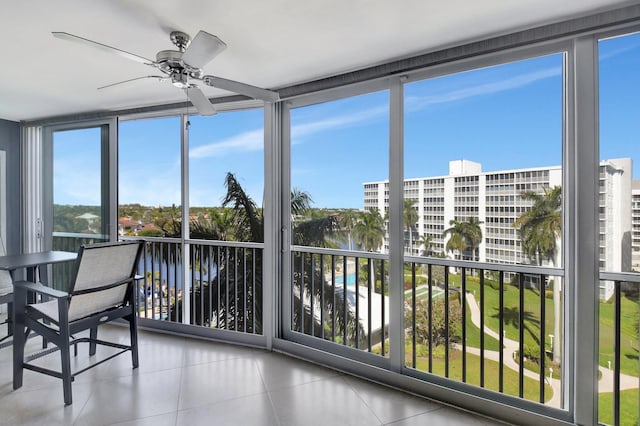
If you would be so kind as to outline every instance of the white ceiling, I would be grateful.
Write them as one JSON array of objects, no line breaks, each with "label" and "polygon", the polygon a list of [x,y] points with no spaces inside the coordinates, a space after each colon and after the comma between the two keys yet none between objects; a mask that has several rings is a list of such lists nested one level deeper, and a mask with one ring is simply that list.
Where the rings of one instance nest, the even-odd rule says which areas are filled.
[{"label": "white ceiling", "polygon": [[[515,31],[625,5],[627,0],[357,0],[216,0],[14,0],[5,2],[0,9],[0,34],[2,38],[2,76],[0,80],[0,118],[19,121],[84,112],[113,110],[184,101],[185,93],[166,82],[162,83],[152,79],[137,81],[98,91],[97,87],[158,72],[152,68],[109,53],[53,37],[51,31],[67,32],[154,59],[157,51],[174,48],[167,36],[172,29],[181,30],[193,36],[201,29],[216,35],[228,44],[228,48],[205,67],[205,73],[268,88],[279,88],[398,59],[461,43]],[[230,93],[207,87],[204,91],[208,97],[226,96]]]}]

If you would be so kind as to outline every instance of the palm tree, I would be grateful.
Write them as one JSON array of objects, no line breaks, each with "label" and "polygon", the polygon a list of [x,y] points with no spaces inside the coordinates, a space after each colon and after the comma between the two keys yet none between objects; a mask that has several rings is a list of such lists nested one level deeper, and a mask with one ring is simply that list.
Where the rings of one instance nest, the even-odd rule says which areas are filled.
[{"label": "palm tree", "polygon": [[353,229],[357,221],[358,217],[358,211],[350,209],[347,209],[340,212],[338,221],[340,226],[341,230],[346,233],[347,240],[348,244],[348,249],[353,251],[352,239],[352,235]]},{"label": "palm tree", "polygon": [[471,260],[479,260],[479,253],[478,253],[480,242],[481,244],[483,238],[482,233],[480,226],[483,222],[479,221],[479,218],[471,217],[468,222],[464,222],[464,236],[467,243],[472,253],[473,259]]},{"label": "palm tree", "polygon": [[464,253],[470,251],[472,260],[476,260],[477,251],[482,239],[482,231],[479,225],[482,223],[476,218],[469,218],[471,219],[467,221],[449,220],[450,227],[443,232],[443,236],[449,236],[450,237],[445,246],[445,250],[452,252],[457,251],[464,259]]},{"label": "palm tree", "polygon": [[366,251],[373,252],[378,250],[381,244],[385,234],[384,221],[377,208],[370,209],[372,210],[360,212],[358,222],[355,224],[353,229],[357,243],[361,245]]},{"label": "palm tree", "polygon": [[417,211],[414,207],[414,201],[410,199],[404,199],[403,216],[403,223],[406,229],[408,229],[409,239],[409,244],[408,251],[410,255],[413,255],[413,238],[412,240],[413,229],[416,223],[420,219]]},{"label": "palm tree", "polygon": [[[192,253],[194,264],[206,264],[211,260],[215,265],[217,274],[211,274],[192,289],[191,323],[229,329],[238,329],[259,334],[262,330],[262,267],[262,254],[261,250],[216,248],[212,249],[194,247]],[[354,342],[354,335],[365,336],[358,321],[349,310],[341,309],[344,305],[344,295],[335,291],[331,284],[326,282],[317,262],[314,264],[309,256],[304,256],[302,273],[294,274],[293,284],[299,291],[292,295],[294,308],[293,329],[301,329],[303,322],[305,330],[320,330],[324,325],[308,311],[309,307],[301,302],[302,294],[310,296],[319,301],[321,291],[325,294],[323,309],[328,317],[335,317],[336,327],[347,331],[347,338]],[[238,241],[262,241],[264,225],[262,211],[245,192],[233,174],[228,173],[225,180],[227,193],[223,200],[223,207],[229,206],[234,219],[233,238]],[[297,223],[294,242],[307,245],[326,246],[329,236],[338,229],[336,216],[330,216]],[[301,191],[295,191],[291,198],[299,212],[306,209],[312,197]],[[171,311],[172,320],[180,319],[182,303],[179,296]],[[245,294],[236,290],[244,282],[256,283],[247,287]],[[254,263],[256,268],[245,267]],[[324,283],[313,286],[309,283]],[[317,294],[311,295],[312,289]],[[255,306],[255,311],[249,307]]]},{"label": "palm tree", "polygon": [[310,207],[313,201],[309,193],[301,190],[297,188],[293,188],[291,192],[291,214],[297,216],[304,215]]},{"label": "palm tree", "polygon": [[430,256],[432,253],[433,241],[433,237],[429,234],[425,234],[420,237],[419,242],[421,247],[421,256]]},{"label": "palm tree", "polygon": [[562,222],[561,215],[561,189],[558,185],[550,189],[545,187],[543,194],[528,191],[521,194],[521,198],[532,202],[531,208],[514,221],[513,226],[517,228],[522,242],[522,247],[527,256],[538,265],[542,265],[543,261],[548,261],[555,265],[557,250],[557,241],[560,235]]},{"label": "palm tree", "polygon": [[[562,229],[562,219],[561,210],[562,204],[561,187],[555,186],[551,188],[545,187],[542,194],[530,191],[526,191],[521,194],[522,199],[532,201],[531,208],[514,221],[513,226],[517,228],[521,240],[523,252],[536,264],[542,265],[543,261],[549,261],[555,268],[558,249],[558,243]],[[553,356],[554,362],[560,363],[560,321],[560,277],[555,277],[553,281],[554,327],[554,334],[558,343],[553,345]],[[544,290],[541,283],[541,292]]]}]

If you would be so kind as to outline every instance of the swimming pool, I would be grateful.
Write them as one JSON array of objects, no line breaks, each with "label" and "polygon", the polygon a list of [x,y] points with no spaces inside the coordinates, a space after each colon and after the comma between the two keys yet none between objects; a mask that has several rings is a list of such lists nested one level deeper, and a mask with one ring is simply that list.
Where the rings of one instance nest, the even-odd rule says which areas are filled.
[{"label": "swimming pool", "polygon": [[[355,277],[355,273],[353,273],[347,275],[347,286],[350,287],[355,286],[356,281]],[[335,278],[335,283],[338,284],[343,284],[343,277],[341,276]]]}]

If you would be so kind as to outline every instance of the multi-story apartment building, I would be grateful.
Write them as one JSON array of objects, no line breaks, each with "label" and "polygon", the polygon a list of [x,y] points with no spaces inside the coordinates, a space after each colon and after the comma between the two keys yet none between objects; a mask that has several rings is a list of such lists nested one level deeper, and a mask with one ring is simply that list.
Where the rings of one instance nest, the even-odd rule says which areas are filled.
[{"label": "multi-story apartment building", "polygon": [[[562,170],[560,166],[482,172],[480,163],[467,160],[457,160],[449,162],[449,175],[443,176],[406,179],[404,183],[404,197],[413,201],[418,214],[418,220],[409,239],[409,230],[405,230],[405,254],[418,256],[423,254],[422,236],[430,236],[432,254],[452,255],[444,250],[448,239],[444,232],[450,225],[451,220],[468,221],[472,218],[478,218],[483,237],[476,257],[478,261],[513,264],[533,262],[523,253],[517,228],[513,225],[516,219],[531,208],[533,202],[522,197],[523,192],[530,191],[543,194],[544,189],[562,185]],[[610,271],[631,271],[631,159],[604,160],[600,165],[600,268]],[[368,182],[364,184],[364,206],[366,210],[377,208],[383,215],[388,208],[388,181],[380,182]],[[636,197],[634,215],[638,219],[633,230],[637,233],[634,241],[640,258],[640,185]],[[603,282],[601,286],[601,298],[608,299],[613,291],[613,283]],[[556,257],[551,263],[559,267],[562,257],[562,246],[559,239]],[[381,251],[387,253],[389,248],[386,236]]]},{"label": "multi-story apartment building", "polygon": [[632,200],[632,211],[631,215],[632,223],[632,270],[637,272],[640,271],[640,180],[633,180],[631,184],[632,186],[631,194]]}]

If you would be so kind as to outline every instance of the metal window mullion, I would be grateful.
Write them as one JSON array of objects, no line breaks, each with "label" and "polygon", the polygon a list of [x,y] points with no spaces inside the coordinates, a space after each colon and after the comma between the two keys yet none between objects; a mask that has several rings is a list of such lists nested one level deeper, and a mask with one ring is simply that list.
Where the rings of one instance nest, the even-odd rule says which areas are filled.
[{"label": "metal window mullion", "polygon": [[191,317],[191,312],[190,297],[192,282],[186,277],[190,277],[190,255],[189,244],[186,242],[189,237],[189,144],[188,129],[189,123],[187,115],[183,114],[181,116],[181,218],[181,236],[183,277],[185,282],[183,282],[183,295],[182,299],[183,305],[183,323],[188,324]]},{"label": "metal window mullion", "polygon": [[[288,152],[289,138],[289,132],[288,125],[283,125],[288,118],[288,112],[283,107],[282,103],[272,103],[266,102],[264,107],[264,245],[261,258],[262,262],[258,262],[255,266],[262,269],[260,309],[262,313],[262,333],[266,339],[266,347],[269,351],[272,347],[274,338],[280,336],[276,324],[284,324],[283,329],[290,330],[290,322],[287,318],[287,308],[286,301],[289,296],[288,290],[292,285],[289,273],[289,244],[285,239],[283,230],[289,226],[289,218],[282,214],[281,195],[290,192],[282,189],[288,186],[289,163],[286,157]],[[279,304],[275,283],[282,283],[282,304]],[[256,317],[256,292],[253,296],[254,308],[254,334]]]},{"label": "metal window mullion", "polygon": [[[404,324],[404,274],[403,270],[404,252],[403,212],[404,208],[404,89],[404,77],[399,77],[390,83],[389,104],[389,224],[389,352],[390,367],[392,371],[400,372],[405,365]],[[382,282],[382,291],[381,298],[383,302],[382,308],[384,313],[384,273],[381,278]],[[384,349],[384,337],[385,323],[383,314],[382,323],[382,341]]]},{"label": "metal window mullion", "polygon": [[566,125],[565,156],[566,166],[564,208],[564,241],[567,241],[563,265],[572,265],[566,269],[564,282],[574,285],[565,285],[565,314],[563,365],[572,365],[574,369],[563,369],[563,383],[569,384],[569,393],[564,395],[565,406],[574,417],[574,422],[580,424],[596,424],[598,402],[597,383],[598,353],[598,228],[598,197],[599,155],[598,64],[597,39],[591,35],[575,39],[573,50],[567,56],[565,78],[565,107]]}]

